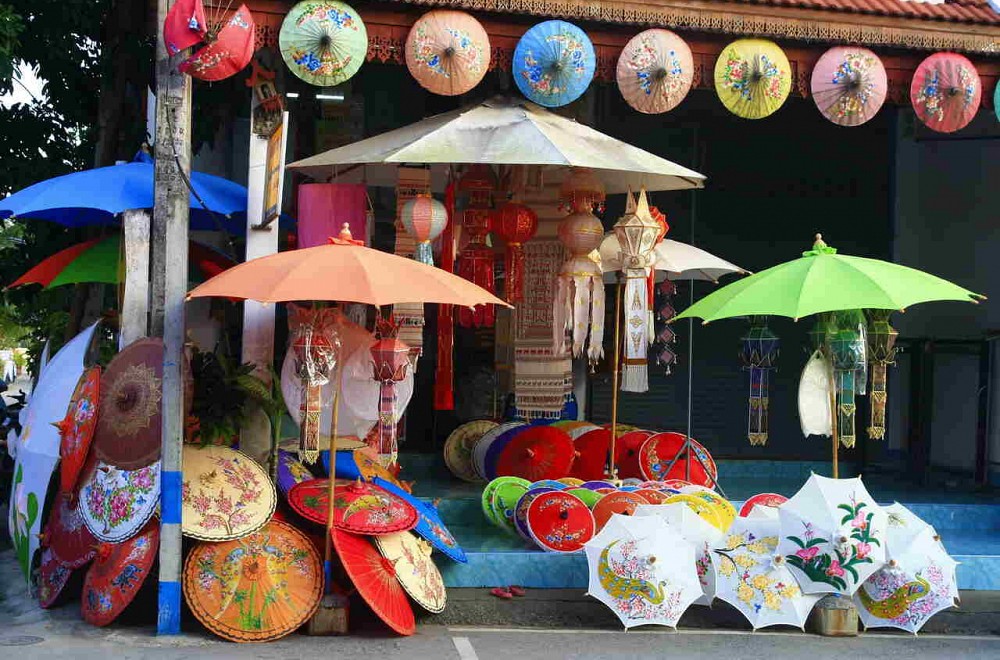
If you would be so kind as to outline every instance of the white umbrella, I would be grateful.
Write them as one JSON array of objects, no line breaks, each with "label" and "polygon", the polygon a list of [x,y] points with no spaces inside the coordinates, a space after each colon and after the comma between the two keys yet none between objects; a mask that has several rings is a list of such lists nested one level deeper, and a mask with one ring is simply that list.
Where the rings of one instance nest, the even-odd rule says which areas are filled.
[{"label": "white umbrella", "polygon": [[762,514],[735,520],[724,544],[716,548],[714,562],[717,589],[716,596],[732,605],[746,617],[754,629],[781,624],[803,627],[812,608],[824,596],[803,594],[782,555],[778,554],[779,522],[775,517]]},{"label": "white umbrella", "polygon": [[900,504],[896,503],[885,508],[888,518],[886,541],[888,564],[869,578],[854,595],[854,602],[865,628],[892,627],[915,633],[936,613],[957,604],[959,596],[956,580],[957,562],[948,555],[935,529]]},{"label": "white umbrella", "polygon": [[381,181],[395,186],[394,169],[401,164],[471,164],[539,166],[564,170],[569,167],[592,168],[604,185],[607,193],[619,193],[642,186],[651,191],[701,188],[705,179],[703,175],[609,136],[522,99],[497,97],[474,106],[431,117],[407,126],[291,163],[288,168],[318,179],[340,176],[353,169],[372,186]]},{"label": "white umbrella", "polygon": [[694,602],[698,605],[710,605],[716,594],[716,578],[712,563],[712,550],[722,539],[724,535],[722,531],[705,520],[686,504],[679,503],[637,506],[634,516],[656,516],[663,520],[695,548],[695,566],[703,594]]},{"label": "white umbrella", "polygon": [[657,516],[627,516],[614,514],[598,535],[584,545],[589,567],[588,594],[604,603],[617,615],[625,627],[653,624],[675,627],[684,612],[702,594],[695,568],[695,548]]},{"label": "white umbrella", "polygon": [[[658,280],[668,277],[674,280],[698,280],[716,282],[724,275],[733,273],[746,274],[746,270],[706,251],[686,243],[670,239],[664,239],[654,249],[655,261],[653,266],[654,270],[664,273]],[[601,269],[605,274],[604,278],[606,282],[614,282],[616,272],[621,270],[620,245],[615,234],[609,232],[603,239],[599,249]]]},{"label": "white umbrella", "polygon": [[886,557],[885,545],[887,517],[883,509],[874,501],[859,478],[847,479],[831,479],[813,474],[802,488],[789,500],[778,508],[781,534],[779,549],[805,593],[837,593],[851,596],[867,578],[884,565]]},{"label": "white umbrella", "polygon": [[9,527],[14,547],[24,575],[29,578],[33,557],[39,546],[39,537],[51,477],[60,458],[61,435],[54,425],[65,418],[70,401],[84,370],[84,361],[98,324],[94,323],[63,346],[51,360],[40,376],[26,407],[21,433],[14,443],[16,459],[9,517]]}]

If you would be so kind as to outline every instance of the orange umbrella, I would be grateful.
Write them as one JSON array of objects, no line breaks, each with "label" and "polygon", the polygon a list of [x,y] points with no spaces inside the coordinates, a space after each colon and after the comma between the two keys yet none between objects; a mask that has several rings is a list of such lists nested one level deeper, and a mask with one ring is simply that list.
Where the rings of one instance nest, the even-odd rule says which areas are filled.
[{"label": "orange umbrella", "polygon": [[95,626],[106,626],[115,620],[133,600],[148,577],[157,554],[159,543],[160,527],[156,521],[151,521],[138,535],[118,543],[102,543],[98,548],[96,558],[88,570],[84,583],[81,601],[82,619]]},{"label": "orange umbrella", "polygon": [[186,601],[194,614],[209,630],[226,639],[239,642],[267,641],[282,637],[294,631],[309,619],[318,607],[322,595],[323,579],[321,562],[313,543],[302,533],[284,522],[271,521],[262,529],[239,539],[217,543],[200,543],[190,553],[185,564],[183,587]]},{"label": "orange umbrella", "polygon": [[362,303],[381,306],[403,303],[438,303],[472,307],[483,304],[509,305],[489,292],[462,278],[417,261],[351,243],[349,231],[339,239],[330,239],[330,244],[280,253],[251,260],[223,272],[192,290],[187,297],[227,297],[269,302],[317,300]]},{"label": "orange umbrella", "polygon": [[433,93],[449,96],[464,94],[477,86],[488,70],[491,55],[489,38],[484,28],[475,18],[465,12],[449,10],[432,10],[416,21],[408,34],[405,47],[405,59],[409,71],[421,86]]},{"label": "orange umbrella", "polygon": [[400,635],[411,635],[415,630],[415,617],[404,590],[397,578],[395,568],[389,560],[383,557],[366,538],[335,528],[331,533],[339,557],[348,575],[351,579],[357,591],[379,618]]}]

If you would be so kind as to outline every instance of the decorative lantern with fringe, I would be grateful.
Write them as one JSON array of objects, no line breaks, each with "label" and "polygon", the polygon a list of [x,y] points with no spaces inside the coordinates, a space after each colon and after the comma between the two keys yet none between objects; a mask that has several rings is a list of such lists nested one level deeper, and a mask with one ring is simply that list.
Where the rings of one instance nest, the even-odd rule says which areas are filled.
[{"label": "decorative lantern with fringe", "polygon": [[[495,294],[494,267],[494,253],[486,244],[486,238],[492,228],[491,207],[492,194],[496,187],[496,179],[489,167],[485,165],[472,165],[459,181],[459,190],[468,193],[469,200],[462,218],[462,226],[469,238],[469,242],[459,255],[456,274]],[[492,327],[495,322],[495,308],[491,305],[482,305],[474,309],[462,308],[457,309],[458,324],[463,327]]]},{"label": "decorative lantern with fringe", "polygon": [[559,225],[558,236],[569,254],[557,277],[554,305],[553,329],[556,351],[566,350],[567,330],[572,338],[571,352],[575,358],[585,354],[592,365],[603,357],[603,344],[605,305],[605,293],[598,249],[602,240],[604,232],[601,222],[593,213],[594,206],[604,201],[604,188],[590,170],[575,167],[562,185],[560,197],[572,212]]},{"label": "decorative lantern with fringe", "polygon": [[868,433],[869,438],[877,440],[884,439],[885,431],[887,394],[887,366],[895,363],[897,332],[889,322],[893,310],[868,310],[868,330],[867,339],[871,369],[871,387],[869,396],[870,422]]},{"label": "decorative lantern with fringe", "polygon": [[511,304],[523,301],[524,296],[523,284],[524,274],[524,253],[523,244],[535,236],[538,226],[538,216],[529,206],[510,201],[502,205],[495,211],[493,219],[493,232],[507,243],[505,255],[505,266],[506,282],[504,299]]},{"label": "decorative lantern with fringe", "polygon": [[322,407],[322,389],[329,381],[331,373],[339,356],[340,341],[334,328],[336,314],[333,308],[311,309],[292,304],[288,304],[288,317],[291,335],[290,344],[294,353],[296,373],[300,379],[302,391],[300,415],[299,459],[312,464],[318,459],[320,450],[319,442]]},{"label": "decorative lantern with fringe", "polygon": [[409,354],[410,347],[397,338],[398,328],[392,320],[380,317],[376,321],[376,333],[379,338],[370,348],[373,361],[373,379],[381,383],[378,421],[379,453],[382,464],[387,467],[395,463],[398,455],[396,431],[398,421],[395,414],[396,404],[396,384],[405,378],[407,369],[410,365]]},{"label": "decorative lantern with fringe", "polygon": [[621,390],[629,392],[646,392],[648,388],[648,347],[653,339],[653,327],[648,286],[648,280],[655,259],[654,250],[656,243],[662,236],[662,225],[654,219],[649,208],[645,189],[641,189],[637,201],[629,191],[625,213],[613,227],[620,249],[622,267],[626,279],[624,299],[625,320],[624,345],[625,356]]},{"label": "decorative lantern with fringe", "polygon": [[406,231],[416,239],[414,259],[429,265],[434,265],[431,242],[441,235],[448,221],[447,213],[443,204],[427,194],[421,194],[405,202],[400,212],[400,220]]},{"label": "decorative lantern with fringe", "polygon": [[836,330],[829,339],[830,352],[834,369],[836,396],[837,434],[843,446],[850,448],[854,447],[856,435],[855,427],[857,383],[857,374],[863,370],[866,363],[866,344],[861,312],[855,311],[835,312]]},{"label": "decorative lantern with fringe", "polygon": [[769,372],[774,369],[780,348],[780,339],[768,328],[766,316],[752,316],[750,327],[741,341],[743,345],[740,357],[743,369],[750,371],[750,388],[748,422],[748,438],[751,445],[760,446],[766,444],[768,438]]}]

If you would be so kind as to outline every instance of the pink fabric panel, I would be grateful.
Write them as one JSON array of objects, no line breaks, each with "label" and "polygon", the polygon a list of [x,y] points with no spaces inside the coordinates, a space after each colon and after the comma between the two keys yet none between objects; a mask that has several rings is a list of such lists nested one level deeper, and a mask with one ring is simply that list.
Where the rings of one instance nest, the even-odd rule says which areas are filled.
[{"label": "pink fabric panel", "polygon": [[362,184],[314,183],[298,185],[298,247],[305,248],[325,244],[328,238],[338,236],[344,222],[349,223],[353,239],[364,240],[368,245],[367,209],[366,186]]}]

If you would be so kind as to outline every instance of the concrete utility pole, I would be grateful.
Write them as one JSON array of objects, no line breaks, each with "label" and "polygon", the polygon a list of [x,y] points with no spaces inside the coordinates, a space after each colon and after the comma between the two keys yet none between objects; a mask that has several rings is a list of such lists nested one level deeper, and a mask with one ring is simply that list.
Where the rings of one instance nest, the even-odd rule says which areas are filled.
[{"label": "concrete utility pole", "polygon": [[181,592],[181,461],[183,426],[183,402],[182,365],[185,336],[185,300],[187,283],[190,161],[191,157],[191,79],[178,72],[165,47],[161,29],[173,0],[157,0],[156,96],[155,195],[152,234],[152,304],[150,324],[151,335],[163,337],[165,346],[162,391],[161,520],[158,610],[158,634],[176,634],[180,632]]}]

